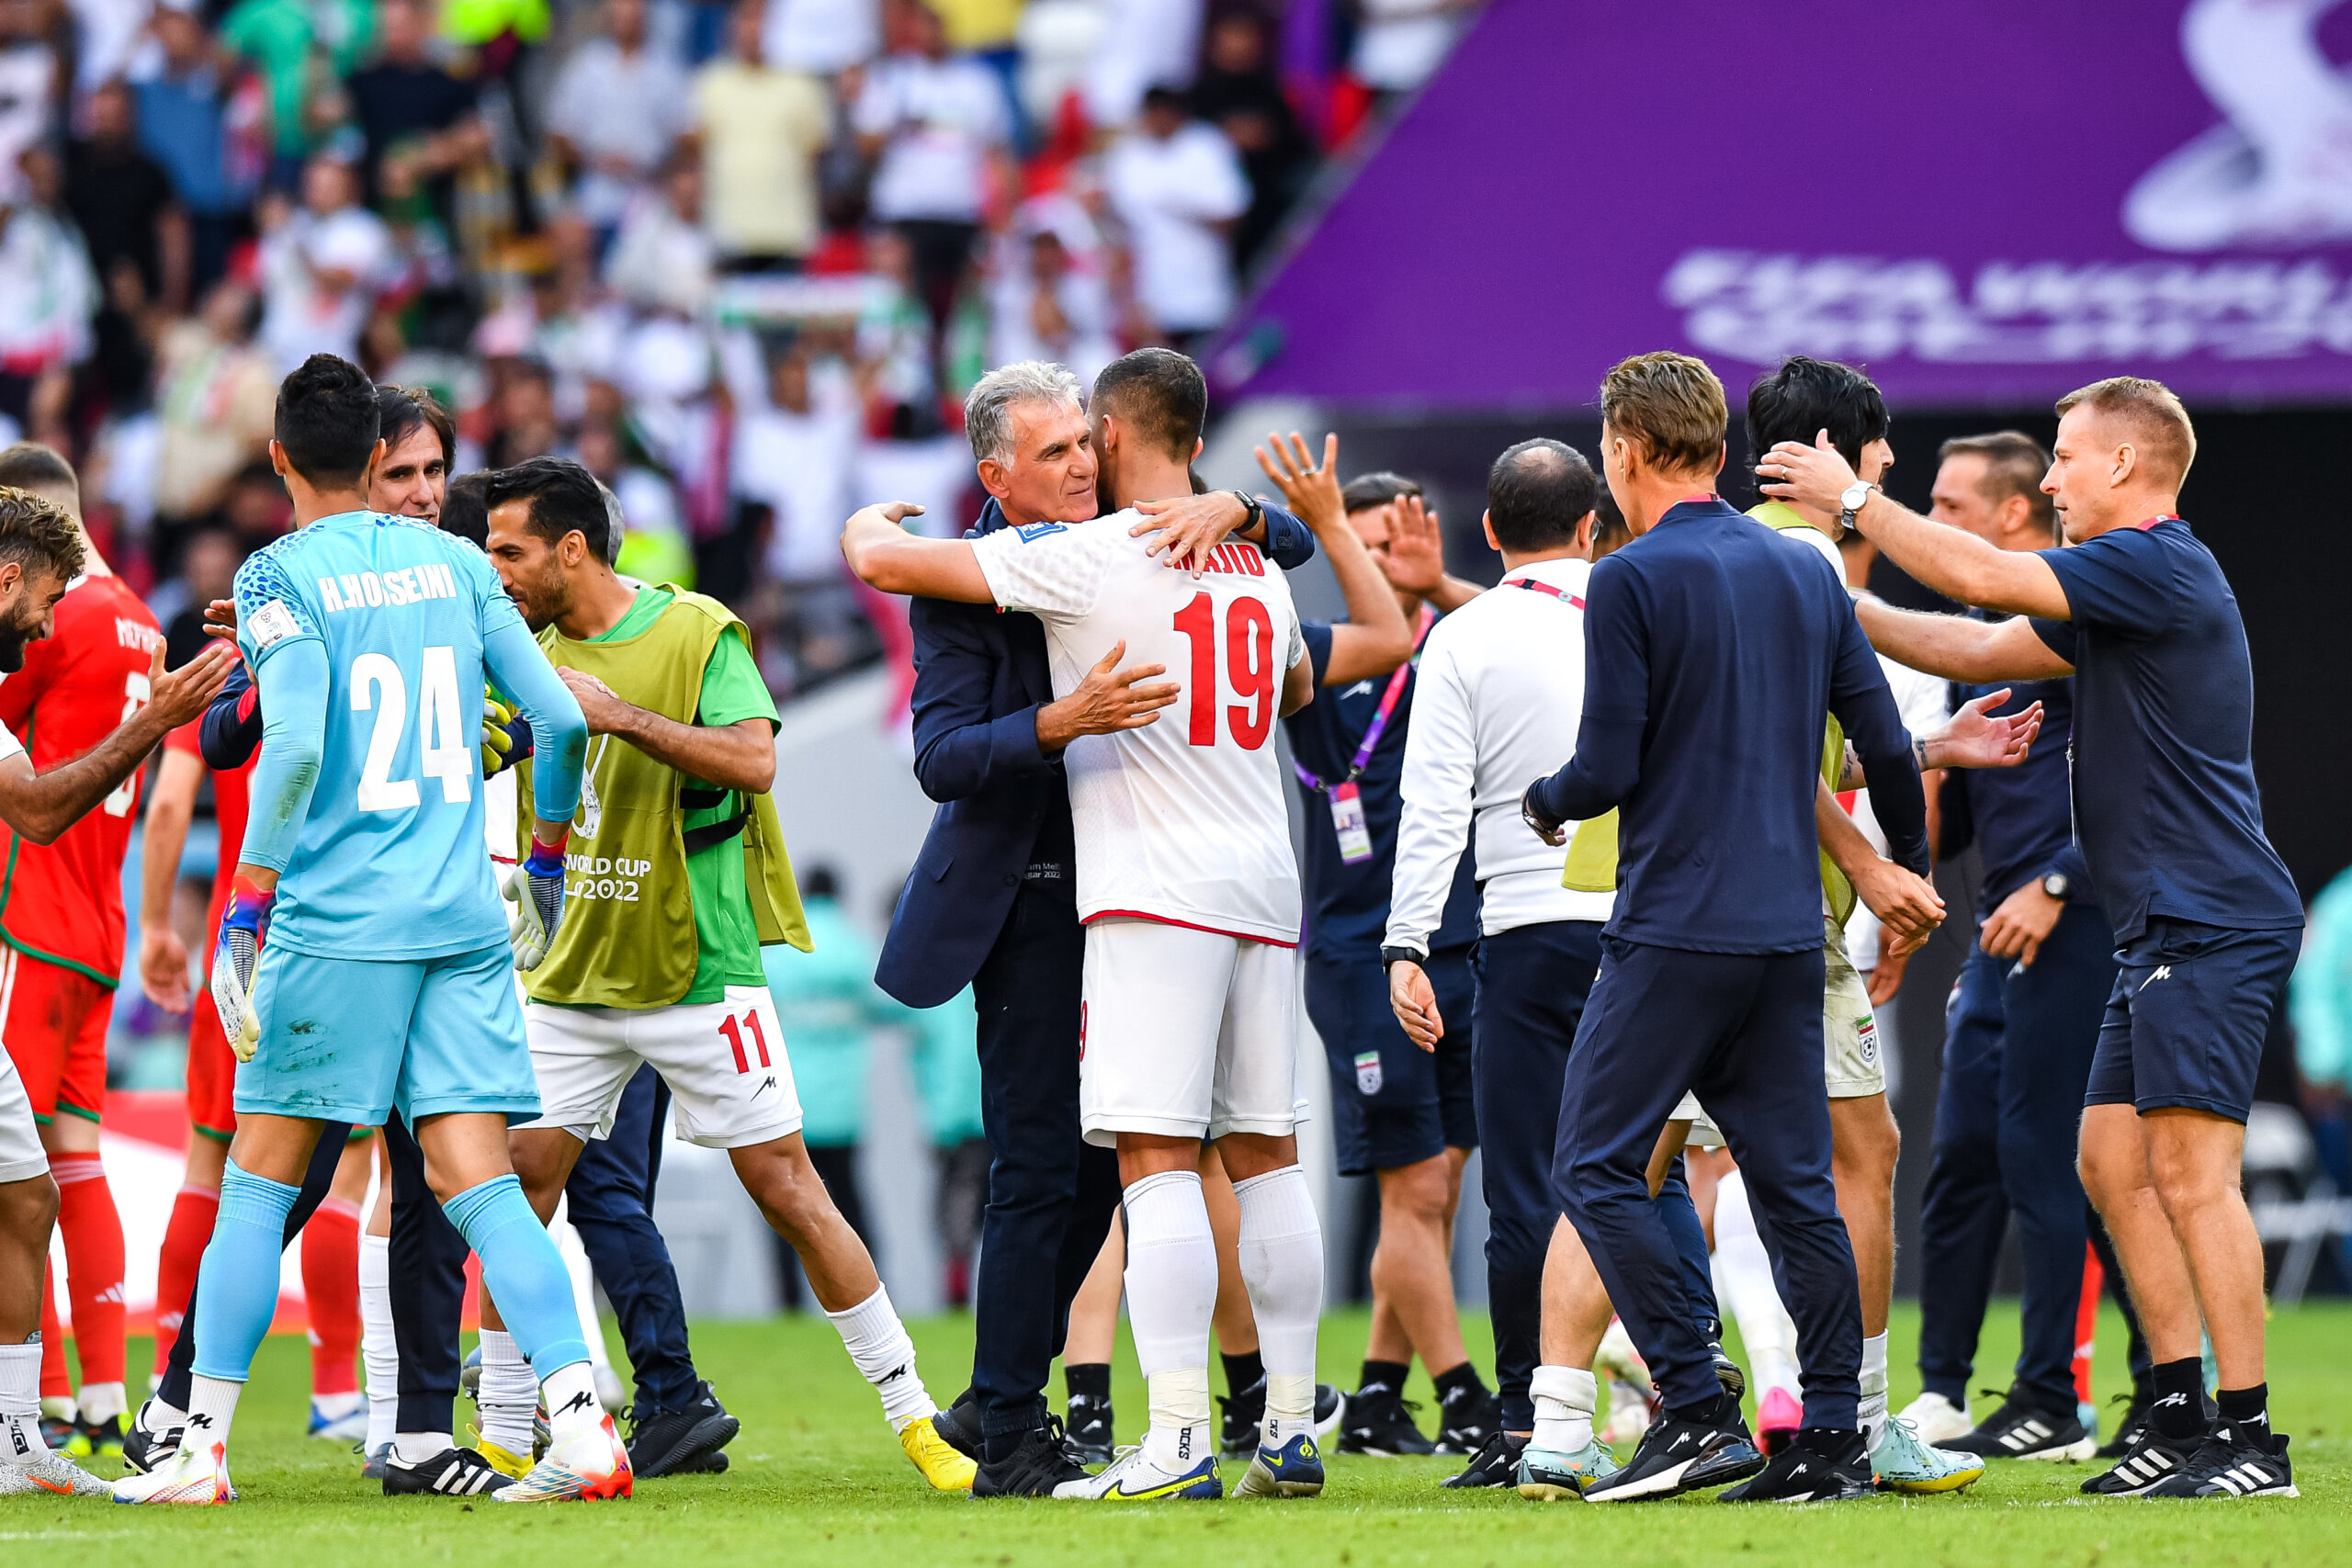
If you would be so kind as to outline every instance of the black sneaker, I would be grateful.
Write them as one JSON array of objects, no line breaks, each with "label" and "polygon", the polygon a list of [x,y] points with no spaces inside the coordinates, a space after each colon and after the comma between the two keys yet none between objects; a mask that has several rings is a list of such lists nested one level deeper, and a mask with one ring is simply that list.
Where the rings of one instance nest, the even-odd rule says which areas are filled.
[{"label": "black sneaker", "polygon": [[1498,1393],[1479,1386],[1461,1385],[1440,1399],[1440,1432],[1433,1445],[1435,1453],[1445,1455],[1478,1455],[1500,1429],[1499,1401]]},{"label": "black sneaker", "polygon": [[1248,1388],[1218,1400],[1222,1412],[1220,1454],[1224,1459],[1247,1460],[1256,1453],[1265,1413],[1266,1383],[1262,1377]]},{"label": "black sneaker", "polygon": [[1860,1432],[1812,1428],[1801,1430],[1796,1438],[1753,1479],[1723,1494],[1718,1501],[1731,1503],[1838,1501],[1872,1496],[1875,1491],[1872,1469]]},{"label": "black sneaker", "polygon": [[1514,1486],[1516,1469],[1529,1439],[1512,1437],[1498,1427],[1464,1470],[1440,1483],[1449,1489],[1487,1489]]},{"label": "black sneaker", "polygon": [[2186,1466],[2151,1485],[2143,1495],[2157,1497],[2299,1497],[2288,1455],[2289,1438],[2275,1433],[2240,1438],[2226,1427],[2207,1438]]},{"label": "black sneaker", "polygon": [[1069,1396],[1064,1445],[1074,1462],[1083,1465],[1107,1465],[1114,1456],[1114,1408],[1109,1399],[1097,1400],[1084,1395]]},{"label": "black sneaker", "polygon": [[[1766,1463],[1726,1402],[1721,1402],[1724,1414],[1704,1421],[1684,1420],[1664,1410],[1648,1429],[1631,1462],[1582,1493],[1587,1502],[1600,1503],[1660,1498],[1739,1481],[1764,1471]],[[1868,1477],[1867,1460],[1863,1461],[1863,1474]]]},{"label": "black sneaker", "polygon": [[1395,1391],[1378,1385],[1346,1396],[1340,1427],[1340,1452],[1385,1457],[1425,1456],[1434,1453],[1434,1446],[1419,1430],[1411,1414],[1419,1408],[1418,1403],[1405,1401]]},{"label": "black sneaker", "polygon": [[1088,1479],[1088,1472],[1072,1458],[1066,1445],[1066,1432],[1061,1420],[1047,1413],[1043,1426],[1023,1435],[1018,1448],[1004,1461],[980,1461],[971,1492],[973,1497],[1003,1496],[1053,1496],[1055,1487],[1063,1483]]},{"label": "black sneaker", "polygon": [[113,1416],[98,1423],[77,1418],[73,1427],[73,1433],[65,1451],[76,1459],[122,1454],[125,1444],[124,1422],[120,1416]]},{"label": "black sneaker", "polygon": [[171,1459],[179,1448],[184,1428],[179,1424],[154,1430],[146,1425],[144,1418],[154,1406],[154,1401],[151,1400],[142,1405],[124,1434],[121,1455],[126,1465],[135,1472],[148,1472]]},{"label": "black sneaker", "polygon": [[420,1464],[412,1466],[401,1463],[395,1452],[386,1454],[381,1483],[385,1495],[428,1495],[449,1496],[478,1496],[495,1493],[514,1483],[515,1479],[499,1471],[475,1450],[450,1446]]},{"label": "black sneaker", "polygon": [[1720,1343],[1709,1341],[1709,1349],[1715,1374],[1724,1392],[1736,1403],[1744,1399],[1747,1389],[1744,1370],[1724,1349]]},{"label": "black sneaker", "polygon": [[2013,1391],[2001,1406],[1972,1431],[1937,1445],[1944,1450],[1992,1458],[2071,1461],[2091,1459],[2097,1450],[2097,1436],[2083,1425],[2075,1410],[2061,1412],[2036,1409],[2021,1402]]},{"label": "black sneaker", "polygon": [[723,1450],[705,1454],[700,1460],[674,1473],[700,1473],[719,1474],[724,1473],[729,1469],[729,1458]]},{"label": "black sneaker", "polygon": [[740,1433],[740,1421],[721,1406],[707,1382],[697,1382],[694,1397],[684,1407],[676,1410],[631,1408],[631,1428],[626,1445],[634,1476],[647,1480],[695,1471],[702,1458],[723,1448]]},{"label": "black sneaker", "polygon": [[2112,1468],[2082,1483],[2081,1493],[2095,1496],[2139,1496],[2188,1467],[2205,1440],[2204,1435],[2178,1440],[2166,1437],[2151,1424],[2145,1424],[2132,1448]]},{"label": "black sneaker", "polygon": [[2097,1450],[2097,1458],[2119,1460],[2134,1447],[2147,1427],[2149,1406],[2135,1395],[2120,1395],[2109,1404],[2126,1404],[2126,1410],[2115,1436]]},{"label": "black sneaker", "polygon": [[982,1414],[974,1392],[967,1388],[947,1407],[937,1412],[933,1418],[933,1428],[941,1438],[957,1452],[978,1464],[983,1456],[984,1430]]}]

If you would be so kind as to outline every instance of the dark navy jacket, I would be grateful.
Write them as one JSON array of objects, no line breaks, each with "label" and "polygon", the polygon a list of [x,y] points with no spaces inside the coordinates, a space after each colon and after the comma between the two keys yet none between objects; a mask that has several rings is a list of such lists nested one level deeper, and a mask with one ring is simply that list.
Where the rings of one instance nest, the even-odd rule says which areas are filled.
[{"label": "dark navy jacket", "polygon": [[1825,712],[1837,715],[1871,778],[1872,806],[1896,862],[1923,875],[1928,871],[1923,793],[1898,710],[1838,576],[1818,552],[1797,547],[1719,500],[1709,498],[1671,506],[1651,529],[1594,566],[1586,597],[1587,685],[1576,753],[1563,770],[1534,786],[1534,805],[1551,819],[1578,822],[1621,807],[1619,890],[1609,933],[1651,946],[1721,953],[1786,953],[1822,945],[1818,845],[1814,812]]},{"label": "dark navy jacket", "polygon": [[[1036,709],[1054,700],[1045,626],[1035,616],[989,606],[917,597],[910,604],[917,674],[911,714],[916,774],[925,793],[940,805],[897,906],[876,973],[876,985],[907,1006],[925,1009],[949,1000],[973,979],[994,944],[1042,834],[1067,847],[1072,839],[1067,787],[1059,759],[1042,755],[1035,736]],[[1304,565],[1315,554],[1312,534],[1288,512],[1267,506],[1267,555],[1286,570]],[[969,538],[1006,525],[1000,505],[991,498]]]},{"label": "dark navy jacket", "polygon": [[261,743],[264,723],[257,707],[258,692],[250,672],[242,660],[233,667],[225,685],[211,702],[202,717],[199,731],[199,750],[208,766],[217,771],[231,771],[249,761]]}]

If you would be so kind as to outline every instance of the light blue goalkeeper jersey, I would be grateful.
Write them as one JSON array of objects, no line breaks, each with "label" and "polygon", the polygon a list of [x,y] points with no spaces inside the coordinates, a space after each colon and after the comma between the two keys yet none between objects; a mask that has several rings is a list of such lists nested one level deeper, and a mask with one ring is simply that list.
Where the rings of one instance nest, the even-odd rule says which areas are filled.
[{"label": "light blue goalkeeper jersey", "polygon": [[[277,805],[255,790],[245,859],[263,865],[285,854],[267,945],[313,955],[407,961],[466,952],[505,941],[508,924],[486,848],[480,743],[486,668],[504,691],[543,693],[554,677],[485,556],[471,544],[416,519],[355,511],[321,519],[254,554],[234,578],[240,644],[264,688],[265,717],[274,737],[283,716],[316,734],[319,763],[304,813],[299,795]],[[268,663],[308,643],[322,645],[326,663],[323,731],[312,715],[272,714]],[[513,669],[527,649],[537,670]]]}]

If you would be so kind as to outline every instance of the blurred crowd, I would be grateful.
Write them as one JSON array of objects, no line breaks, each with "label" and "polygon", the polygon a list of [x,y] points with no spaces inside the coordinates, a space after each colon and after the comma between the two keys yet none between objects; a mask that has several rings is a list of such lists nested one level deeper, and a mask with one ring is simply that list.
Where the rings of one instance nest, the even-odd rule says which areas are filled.
[{"label": "blurred crowd", "polygon": [[895,615],[841,572],[834,535],[854,495],[920,501],[943,531],[976,514],[959,398],[986,367],[1018,357],[1060,359],[1083,376],[1143,343],[1197,348],[1220,326],[1323,167],[1439,66],[1477,0],[0,0],[0,439],[40,438],[76,459],[100,547],[186,641],[244,555],[288,526],[288,503],[266,458],[277,379],[311,352],[354,357],[380,381],[430,389],[458,418],[455,472],[553,452],[579,457],[619,495],[629,531],[623,570],[717,593],[752,623],[771,687],[788,694],[871,658],[897,637]]}]

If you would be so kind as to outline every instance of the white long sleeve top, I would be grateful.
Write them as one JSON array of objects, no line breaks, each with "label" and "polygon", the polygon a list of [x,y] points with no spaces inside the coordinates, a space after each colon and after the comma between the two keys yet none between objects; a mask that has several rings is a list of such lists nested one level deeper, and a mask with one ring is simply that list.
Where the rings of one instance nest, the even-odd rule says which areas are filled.
[{"label": "white long sleeve top", "polygon": [[1529,784],[1557,770],[1574,753],[1584,696],[1585,654],[1583,601],[1591,565],[1574,558],[1540,561],[1508,571],[1501,584],[1448,615],[1432,627],[1422,652],[1402,773],[1402,807],[1385,945],[1422,952],[1442,917],[1460,854],[1471,847],[1481,888],[1481,930],[1487,936],[1532,923],[1565,920],[1606,921],[1615,895],[1568,890],[1561,886],[1566,851],[1545,844],[1521,819],[1519,802]]}]

